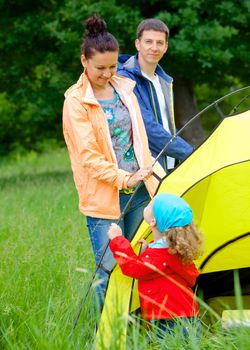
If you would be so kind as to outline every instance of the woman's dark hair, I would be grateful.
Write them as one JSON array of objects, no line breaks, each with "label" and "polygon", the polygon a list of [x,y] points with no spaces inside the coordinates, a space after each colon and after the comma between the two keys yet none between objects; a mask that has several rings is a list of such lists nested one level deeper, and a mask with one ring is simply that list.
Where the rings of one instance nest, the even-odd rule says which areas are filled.
[{"label": "woman's dark hair", "polygon": [[115,52],[113,51],[119,51],[119,45],[117,41],[113,35],[107,31],[107,26],[105,21],[97,15],[90,16],[85,22],[86,32],[83,42],[81,46],[81,53],[88,59],[92,57],[95,52],[103,53],[107,51]]}]

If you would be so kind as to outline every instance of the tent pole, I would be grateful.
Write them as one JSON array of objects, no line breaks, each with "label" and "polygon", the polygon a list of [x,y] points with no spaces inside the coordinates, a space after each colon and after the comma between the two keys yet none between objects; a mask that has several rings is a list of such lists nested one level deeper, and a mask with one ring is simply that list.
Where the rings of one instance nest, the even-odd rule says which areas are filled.
[{"label": "tent pole", "polygon": [[[85,301],[88,295],[94,280],[98,271],[101,267],[102,262],[110,243],[110,240],[108,240],[101,257],[96,267],[89,283],[79,306],[75,319],[74,319],[72,331],[70,335],[72,335],[73,332],[76,326],[80,316]],[[140,182],[136,187],[123,210],[117,222],[118,225],[123,218],[127,210],[135,196],[141,186],[142,182]],[[152,167],[153,167],[158,160],[172,142],[178,136],[179,132],[174,135],[157,156],[154,161]],[[158,175],[157,175],[153,173],[154,176],[158,178]]]},{"label": "tent pole", "polygon": [[[250,86],[248,86],[231,92],[215,101],[206,107],[201,111],[194,116],[181,128],[178,131],[168,142],[157,156],[154,161],[152,167],[153,167],[158,160],[166,151],[169,146],[179,135],[185,128],[195,120],[203,113],[209,109],[209,108],[214,107],[218,110],[218,103],[225,99],[227,97],[244,90],[250,88]],[[110,239],[106,245],[104,249],[103,253],[96,267],[89,283],[80,303],[75,319],[74,318],[73,327],[70,336],[73,334],[74,329],[75,329],[81,314],[82,309],[85,301],[88,295],[94,280],[98,271],[101,267],[102,262],[110,243]],[[123,218],[136,193],[137,193],[142,183],[139,183],[136,187],[134,191],[128,201],[117,222],[118,225]],[[153,174],[157,179],[159,177],[153,173]],[[224,113],[220,110],[221,111],[220,115]],[[223,114],[223,118],[225,117]]]}]

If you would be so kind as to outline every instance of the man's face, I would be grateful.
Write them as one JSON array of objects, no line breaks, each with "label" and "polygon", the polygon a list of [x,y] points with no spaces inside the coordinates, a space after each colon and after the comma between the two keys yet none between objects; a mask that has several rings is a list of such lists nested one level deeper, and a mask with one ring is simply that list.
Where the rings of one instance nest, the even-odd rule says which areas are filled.
[{"label": "man's face", "polygon": [[166,39],[166,34],[163,32],[152,30],[144,30],[140,39],[136,39],[135,44],[137,50],[139,55],[139,58],[148,64],[157,64],[163,56],[167,50],[168,46],[168,43]]}]

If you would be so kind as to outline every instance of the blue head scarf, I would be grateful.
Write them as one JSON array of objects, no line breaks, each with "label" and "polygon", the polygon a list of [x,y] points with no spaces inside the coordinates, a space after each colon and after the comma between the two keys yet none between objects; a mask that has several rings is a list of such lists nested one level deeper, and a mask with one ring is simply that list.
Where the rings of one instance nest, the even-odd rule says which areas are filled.
[{"label": "blue head scarf", "polygon": [[174,227],[178,227],[187,225],[191,223],[193,218],[192,210],[188,204],[184,200],[178,196],[174,194],[163,194],[165,193],[157,195],[154,199],[153,206],[153,211],[154,217],[156,221],[156,224],[160,232],[162,233],[168,229]]}]

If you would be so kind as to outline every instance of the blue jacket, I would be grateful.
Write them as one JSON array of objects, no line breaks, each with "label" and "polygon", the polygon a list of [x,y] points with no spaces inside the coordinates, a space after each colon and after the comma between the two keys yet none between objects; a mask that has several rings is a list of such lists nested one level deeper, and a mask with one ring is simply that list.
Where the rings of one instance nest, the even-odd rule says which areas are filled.
[{"label": "blue jacket", "polygon": [[[130,78],[136,82],[134,92],[137,97],[141,110],[149,142],[149,146],[153,156],[157,156],[164,147],[176,132],[174,117],[173,97],[172,86],[173,79],[165,73],[159,64],[156,69],[156,73],[159,77],[160,82],[162,86],[167,108],[167,115],[171,134],[163,128],[161,114],[156,92],[152,82],[143,76],[138,61],[137,56],[123,55],[119,55],[117,74]],[[178,136],[167,148],[165,156],[160,159],[160,162],[164,165],[166,155],[170,156],[179,160],[185,159],[194,149],[184,140]]]}]

